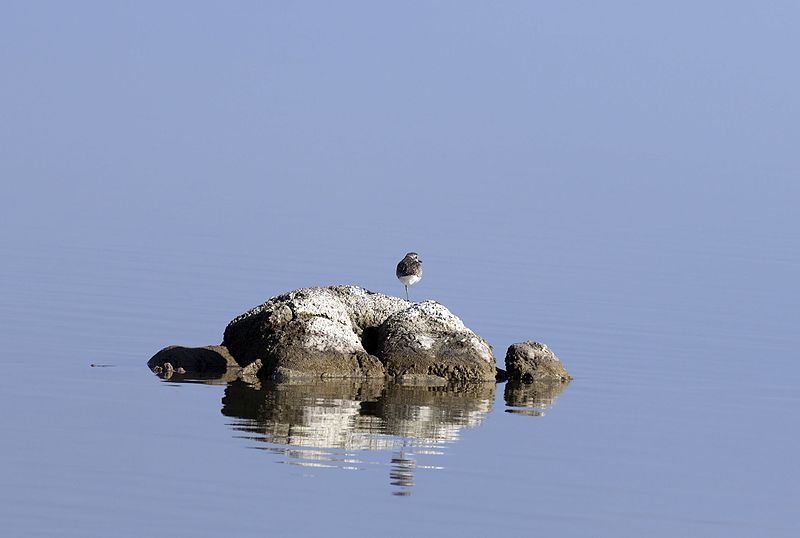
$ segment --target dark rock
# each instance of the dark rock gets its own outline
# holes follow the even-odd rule
[[[148,367],[158,373],[164,372],[191,373],[223,373],[230,367],[239,368],[239,366],[224,346],[210,346],[195,348],[190,348],[179,346],[169,346],[156,353],[148,362]]]
[[[566,382],[572,378],[554,353],[544,344],[533,341],[527,341],[513,344],[508,348],[505,361],[508,378],[525,382],[543,381]]]

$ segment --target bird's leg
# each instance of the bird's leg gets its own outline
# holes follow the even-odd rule
[[[408,285],[405,285],[405,289],[407,297],[407,301],[409,301],[408,289]]]

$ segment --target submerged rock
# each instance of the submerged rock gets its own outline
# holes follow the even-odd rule
[[[508,379],[529,382],[541,381],[548,382],[566,382],[572,379],[560,361],[547,345],[534,341],[527,341],[513,344],[508,348],[505,360]]]

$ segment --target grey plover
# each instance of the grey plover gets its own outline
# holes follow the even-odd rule
[[[408,286],[412,285],[422,279],[422,262],[419,258],[417,253],[413,252],[409,252],[405,256],[398,264],[396,270],[396,275],[398,279],[405,287],[407,298],[409,301]]]

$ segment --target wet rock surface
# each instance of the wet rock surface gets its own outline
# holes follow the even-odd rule
[[[509,380],[518,380],[524,382],[555,382],[562,383],[573,379],[556,356],[545,344],[534,341],[527,341],[513,344],[508,348],[505,360],[507,375]]]

